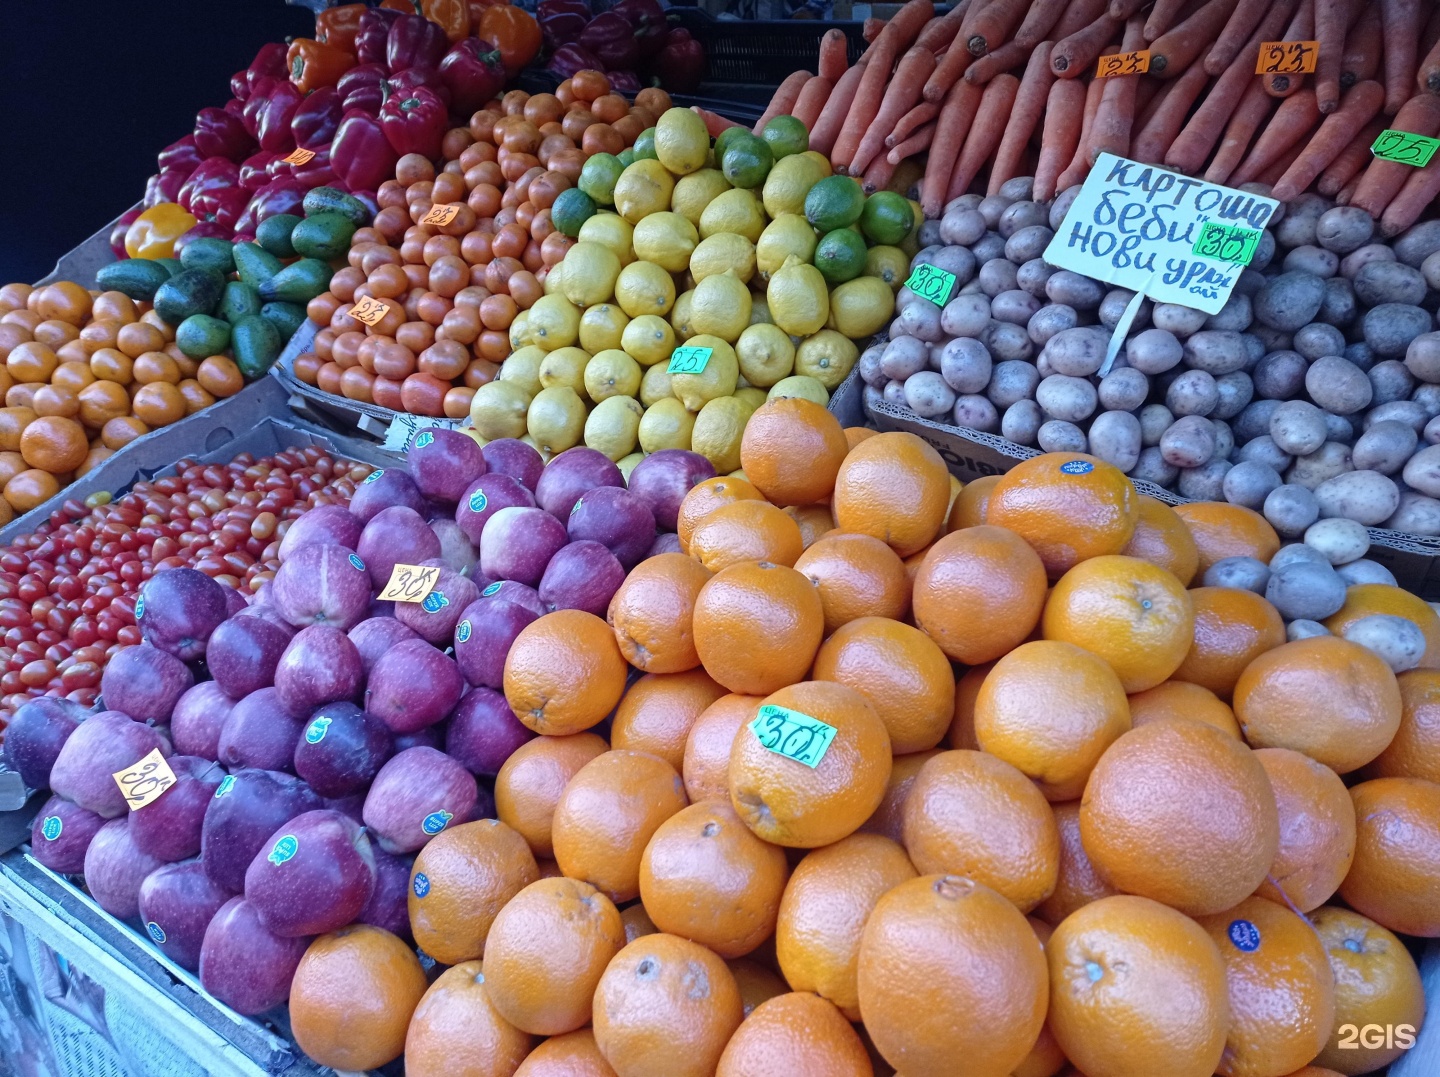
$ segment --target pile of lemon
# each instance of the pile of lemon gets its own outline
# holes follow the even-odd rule
[[[916,244],[921,207],[891,191],[866,197],[854,179],[833,175],[824,155],[808,150],[808,131],[791,116],[779,117],[758,136],[742,128],[727,129],[712,143],[702,120],[689,110],[674,107],[621,156],[592,155],[577,184],[554,205],[554,221],[577,241],[545,278],[545,295],[510,326],[511,349],[496,380],[476,390],[470,414],[479,438],[523,437],[548,457],[580,443],[604,452],[625,471],[645,455],[662,449],[691,449],[707,457],[721,475],[739,468],[740,439],[750,414],[768,399],[797,395],[824,405],[856,363],[860,343],[889,323]]]

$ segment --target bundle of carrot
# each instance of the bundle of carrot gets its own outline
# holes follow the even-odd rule
[[[964,0],[938,16],[931,0],[908,0],[889,21],[866,20],[867,50],[852,67],[847,61],[845,34],[834,28],[822,40],[816,74],[797,72],[781,84],[755,131],[779,113],[794,114],[811,129],[810,147],[828,155],[836,171],[857,177],[869,191],[915,185],[927,218],[940,216],[946,203],[973,188],[993,194],[1010,178],[1034,175],[1034,198],[1042,201],[1083,180],[1099,154],[1109,152],[1226,184],[1262,183],[1283,201],[1310,190],[1372,214],[1386,235],[1396,235],[1419,219],[1440,198],[1440,152],[1422,169],[1373,156],[1370,148],[1382,129],[1429,137],[1440,135],[1440,4],[1427,0]]]

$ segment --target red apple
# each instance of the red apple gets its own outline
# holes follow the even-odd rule
[[[196,856],[200,851],[203,820],[209,805],[225,774],[219,764],[196,756],[172,755],[168,761],[177,781],[151,803],[130,812],[130,838],[139,850],[164,862],[170,863]]]
[[[420,637],[433,644],[443,646],[449,643],[462,610],[479,597],[479,589],[474,582],[444,566],[442,561],[436,559],[424,563],[422,567],[439,567],[441,571],[433,586],[421,602],[395,602],[395,618],[415,631]]]
[[[360,483],[351,499],[349,510],[364,525],[376,514],[386,508],[397,506],[407,507],[418,513],[423,513],[425,509],[425,500],[412,478],[402,467],[375,470]]]
[[[415,852],[453,822],[459,823],[468,819],[479,795],[475,779],[460,763],[434,748],[414,747],[398,753],[381,768],[366,799],[363,817],[382,849],[396,854]]]
[[[502,694],[487,687],[476,687],[466,693],[455,708],[446,729],[445,752],[474,774],[493,778],[515,749],[536,735],[517,719]]]
[[[397,506],[381,510],[370,519],[361,535],[358,552],[368,567],[373,588],[377,590],[383,589],[389,581],[396,564],[420,565],[424,561],[438,557],[441,551],[440,540],[427,524],[423,516],[409,508]]]
[[[499,511],[486,523],[480,545],[480,566],[482,573],[495,580],[513,580],[534,586],[538,584],[551,557],[569,541],[564,525],[540,508],[506,508]]]
[[[204,656],[208,636],[229,614],[225,588],[205,574],[191,568],[177,567],[157,572],[142,585],[135,607],[135,616],[145,641],[185,662]]]
[[[58,756],[51,774],[51,788],[53,792],[106,818],[121,816],[128,810],[128,805],[113,775],[132,766],[158,748],[163,755],[170,755],[169,746],[155,728],[135,721],[119,711],[105,711],[90,717],[67,739]]]
[[[86,708],[70,700],[59,697],[41,697],[29,701],[18,708],[10,719],[0,746],[0,758],[12,769],[19,773],[26,786],[33,789],[49,788],[51,771],[64,743],[78,728],[87,713]]]
[[[708,459],[698,453],[681,449],[663,449],[648,455],[637,464],[629,476],[628,489],[643,500],[651,510],[658,526],[668,532],[676,529],[679,506],[690,489],[700,482],[715,476],[715,469]]]
[[[464,680],[454,660],[423,640],[413,640],[400,643],[383,654],[373,667],[366,686],[365,708],[395,733],[404,734],[428,727],[444,719],[459,701],[464,685]]]
[[[64,874],[77,874],[83,871],[85,854],[94,836],[107,823],[104,818],[57,796],[52,796],[41,808],[34,818],[31,829],[31,852],[41,864],[53,871]]]
[[[315,624],[296,634],[284,651],[276,670],[275,686],[280,702],[293,715],[307,717],[317,707],[333,701],[358,699],[364,679],[364,672],[359,653],[344,631],[326,624]]]
[[[253,904],[262,924],[277,935],[291,937],[324,934],[354,921],[370,899],[375,883],[375,865],[370,841],[360,824],[340,812],[323,809],[298,815],[275,832],[250,863],[245,876],[245,898]]]
[[[419,638],[414,631],[391,616],[375,616],[362,621],[347,633],[360,655],[364,672],[368,676],[376,660],[389,648],[405,640]]]
[[[246,595],[239,590],[226,584],[221,584],[226,600],[227,618],[232,617],[249,607],[249,600]]]
[[[291,771],[295,745],[306,723],[306,719],[291,712],[282,701],[276,688],[267,687],[249,694],[234,705],[221,732],[217,757],[220,763],[231,769],[250,767],[264,770]]]
[[[140,851],[131,839],[128,818],[117,818],[108,822],[95,834],[86,851],[83,868],[86,886],[97,903],[106,911],[120,919],[133,919],[139,912],[139,892],[144,879],[164,862]]]
[[[480,446],[469,436],[456,431],[440,428],[421,431],[414,439],[407,453],[407,468],[421,494],[430,499],[451,504],[457,502],[471,482],[487,472],[488,466]]]
[[[220,737],[224,724],[236,702],[212,680],[197,684],[186,692],[176,704],[171,719],[170,730],[175,752],[211,760],[218,759]]]
[[[510,476],[518,481],[533,493],[544,468],[543,458],[535,448],[518,439],[505,438],[491,441],[482,447],[482,452],[490,471]]]
[[[468,487],[456,508],[454,520],[472,544],[478,547],[486,523],[497,512],[505,508],[518,507],[536,507],[532,491],[512,476],[493,472],[478,479]]]
[[[414,857],[399,857],[376,847],[372,849],[375,863],[375,886],[369,901],[356,919],[360,922],[379,927],[408,942],[412,941],[408,907],[409,880]]]
[[[524,628],[539,616],[533,609],[515,602],[504,601],[498,593],[489,597],[482,597],[465,609],[454,636],[455,661],[468,684],[498,689],[502,687],[505,658],[512,643]]]
[[[146,644],[122,648],[111,657],[101,677],[101,695],[109,709],[121,711],[138,721],[168,722],[177,701],[194,683],[194,676],[182,660],[153,646]]]
[[[538,589],[539,596],[549,611],[560,609],[579,609],[603,618],[613,596],[625,579],[625,570],[610,550],[597,541],[582,540],[573,542],[557,551],[547,566]]]
[[[331,624],[345,632],[368,615],[372,589],[370,576],[362,557],[345,547],[322,544],[303,547],[281,565],[273,580],[271,596],[275,607],[290,624],[298,628],[313,624]]]
[[[340,505],[320,505],[307,509],[303,514],[292,521],[281,543],[279,550],[279,558],[282,563],[305,545],[331,544],[355,550],[363,524],[353,513]]]
[[[605,486],[588,491],[575,505],[567,522],[567,531],[571,541],[592,540],[600,543],[610,550],[627,571],[644,558],[655,540],[655,518],[646,502],[635,494],[624,488]]]
[[[198,970],[203,941],[209,924],[231,896],[209,879],[198,859],[167,864],[150,873],[142,883],[139,895],[139,915],[149,936],[168,958],[183,968],[193,972]]]
[[[291,981],[311,940],[276,936],[262,925],[254,908],[242,898],[232,898],[215,915],[205,932],[200,954],[199,975],[202,987],[219,1001],[242,1015],[254,1016],[275,1008],[288,999]]]
[[[253,616],[235,616],[219,625],[211,635],[206,648],[206,664],[213,679],[227,695],[237,699],[273,684],[275,669],[283,652],[290,640],[291,634],[263,617]]]
[[[478,560],[478,551],[458,523],[453,518],[441,516],[430,520],[428,525],[440,541],[441,547],[440,560],[453,571],[469,577],[480,586],[484,586],[489,580],[475,579],[474,573]]]
[[[320,808],[320,800],[305,783],[289,774],[247,768],[224,778],[207,808],[202,828],[201,859],[210,878],[234,894],[243,890],[244,875],[249,864],[269,836],[282,825],[301,813]]]
[[[392,742],[395,754],[414,747],[424,747],[441,750],[443,746],[443,736],[441,728],[438,723],[409,733],[398,734],[394,736]]]
[[[321,797],[340,798],[361,793],[368,788],[372,780],[392,751],[391,736],[387,727],[377,718],[350,702],[336,702],[325,705],[314,712],[293,750],[294,771]]]
[[[509,602],[530,610],[537,616],[543,616],[548,610],[538,594],[536,588],[513,580],[501,580],[493,583],[482,589],[480,597],[499,602]]]
[[[585,446],[576,446],[555,456],[545,468],[536,487],[536,499],[540,507],[563,522],[567,520],[574,505],[587,491],[601,486],[624,487],[624,479],[618,467],[601,452]]]

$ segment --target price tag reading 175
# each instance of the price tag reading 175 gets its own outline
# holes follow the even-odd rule
[[[364,324],[372,327],[379,323],[388,313],[390,309],[389,305],[383,300],[372,296],[364,296],[346,313],[351,317]]]
[[[1205,222],[1191,252],[1204,257],[1235,264],[1248,265],[1254,255],[1262,236],[1261,231],[1234,225],[1225,225],[1213,222]]]
[[[1375,158],[1422,168],[1427,165],[1440,147],[1440,139],[1393,129],[1385,129],[1371,146]]]
[[[153,802],[177,780],[158,747],[132,766],[113,773],[112,777],[123,794],[129,810],[134,811]]]
[[[425,567],[401,564],[395,564],[389,580],[379,596],[380,601],[393,601],[422,603],[438,581],[439,566]]]
[[[952,297],[957,279],[954,274],[927,263],[921,263],[915,266],[905,285],[910,290],[938,306],[944,307]]]
[[[1260,45],[1255,74],[1291,74],[1314,73],[1317,63],[1319,42],[1314,40],[1301,41],[1279,41],[1265,42]]]
[[[813,769],[821,762],[837,732],[835,728],[809,715],[774,705],[765,705],[760,708],[756,718],[748,726],[762,746],[771,751],[801,763]]]
[[[1141,50],[1131,52],[1106,55],[1098,58],[1096,78],[1103,78],[1123,75],[1142,74],[1149,71],[1151,55],[1150,50]]]
[[[667,370],[667,374],[699,374],[704,371],[710,360],[713,349],[705,347],[682,346],[673,351]]]

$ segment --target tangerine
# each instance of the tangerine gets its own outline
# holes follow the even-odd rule
[[[57,474],[72,471],[83,462],[89,450],[89,442],[79,422],[56,415],[38,417],[25,426],[20,438],[20,452],[29,466]]]

